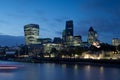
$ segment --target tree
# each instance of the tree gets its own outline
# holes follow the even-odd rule
[[[55,49],[57,48],[52,48],[50,53],[56,53],[59,52]]]
[[[120,45],[117,46],[117,51],[120,51]]]

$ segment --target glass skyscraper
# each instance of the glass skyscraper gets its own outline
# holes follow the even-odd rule
[[[91,27],[90,27],[88,35],[88,39],[87,40],[89,44],[94,44],[92,43],[98,41],[97,37],[98,39],[98,35],[96,31],[93,31],[95,30]]]
[[[66,21],[66,36],[73,36],[73,21],[71,19],[70,21]]]
[[[37,24],[28,24],[24,26],[24,32],[26,44],[27,45],[33,44],[37,44],[38,42],[37,41],[39,37],[39,25]]]
[[[73,21],[71,20],[67,21],[66,22],[65,35],[65,42],[67,46],[72,46],[73,42]]]

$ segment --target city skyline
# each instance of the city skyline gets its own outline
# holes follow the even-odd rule
[[[0,22],[0,34],[3,35],[20,36],[24,36],[24,32],[23,27],[24,25],[32,23],[39,24],[40,26],[40,38],[46,38],[48,37],[53,39],[55,37],[62,37],[62,32],[65,28],[65,22],[68,20],[73,20],[74,28],[74,34],[77,35],[81,35],[83,39],[83,41],[86,41],[87,40],[88,32],[89,27],[92,26],[97,31],[99,36],[98,39],[103,42],[111,43],[113,37],[114,38],[119,38],[120,36],[119,37],[120,22],[119,24],[120,18],[120,8],[119,10],[120,4],[119,6],[120,1],[116,0],[113,1],[113,0],[106,1],[102,0],[91,0],[93,1],[85,0],[41,0],[1,0],[0,3],[1,14],[0,17],[1,17]]]

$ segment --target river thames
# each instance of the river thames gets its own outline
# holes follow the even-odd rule
[[[63,64],[47,63],[39,63],[41,64],[37,63],[38,64],[32,63],[26,63],[16,62],[12,62],[0,61],[1,64],[0,65],[12,65],[17,67],[17,69],[10,69],[12,70],[6,69],[2,70],[1,68],[0,73],[0,80],[120,80],[120,69],[119,67],[115,67],[105,66],[107,67],[99,66],[86,65],[76,64]]]

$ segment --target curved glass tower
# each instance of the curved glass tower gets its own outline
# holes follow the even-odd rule
[[[93,42],[98,41],[97,36],[98,38],[98,35],[96,31],[93,31],[95,30],[91,27],[90,27],[88,35],[88,39],[87,40],[89,44],[93,44]]]
[[[38,42],[37,41],[39,37],[39,25],[37,24],[28,24],[24,26],[24,32],[26,44],[27,45],[33,44],[37,44]]]

